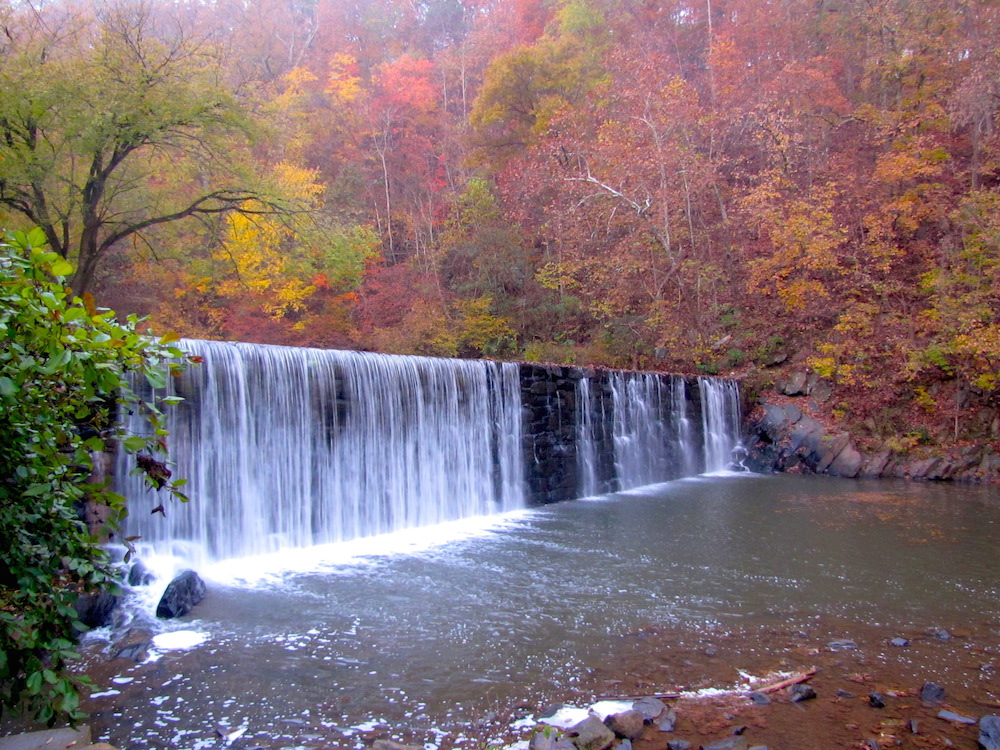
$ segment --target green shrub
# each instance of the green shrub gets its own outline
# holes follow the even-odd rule
[[[180,498],[181,480],[171,481],[165,465],[154,456],[165,452],[160,408],[152,402],[136,405],[151,417],[152,435],[142,436],[123,435],[115,425],[116,402],[134,398],[126,380],[131,372],[143,375],[155,386],[163,386],[170,363],[183,355],[165,339],[157,341],[138,335],[135,317],[120,325],[111,311],[96,309],[91,297],[75,298],[64,280],[74,269],[62,256],[41,249],[45,238],[38,229],[29,234],[15,233],[0,239],[0,556],[0,709],[24,710],[46,723],[80,718],[78,689],[83,681],[67,674],[66,665],[75,655],[75,630],[82,630],[73,604],[79,593],[107,588],[112,580],[107,557],[81,520],[80,510],[87,499],[110,506],[112,522],[124,515],[124,499],[108,490],[107,482],[91,484],[91,452],[104,450],[107,442],[118,442],[130,453],[139,454],[151,483],[168,487]]]

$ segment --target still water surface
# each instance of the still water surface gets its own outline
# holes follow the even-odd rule
[[[217,742],[213,726],[242,728],[264,746],[305,746],[330,732],[343,732],[344,747],[356,742],[355,728],[380,719],[393,726],[449,730],[522,700],[534,705],[571,687],[605,658],[616,637],[662,622],[692,633],[735,627],[747,619],[788,623],[820,614],[901,626],[988,620],[1000,616],[1000,558],[996,548],[1000,503],[996,488],[729,474],[682,480],[627,493],[522,511],[448,542],[393,552],[391,540],[364,542],[361,555],[331,564],[290,553],[271,565],[291,569],[279,576],[240,584],[233,576],[252,575],[252,562],[208,571],[210,595],[180,627],[205,633],[208,640],[190,651],[163,653],[159,660],[135,666],[118,659],[88,707],[105,737],[123,747],[210,747]]]

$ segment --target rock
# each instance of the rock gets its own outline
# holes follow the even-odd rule
[[[627,739],[623,739],[617,746],[617,750],[632,750],[632,744],[631,740]]]
[[[166,619],[179,617],[188,613],[199,603],[203,600],[206,592],[206,585],[194,570],[185,570],[176,576],[168,585],[158,604],[155,616]]]
[[[808,700],[815,699],[817,695],[814,689],[809,685],[800,683],[792,686],[789,691],[790,700],[794,703],[802,702]]]
[[[690,742],[680,739],[675,739],[669,741],[667,745],[668,750],[689,750],[692,746]]]
[[[75,729],[65,728],[23,733],[0,737],[0,750],[65,750],[69,748],[76,748],[91,744],[91,728],[86,725],[82,725]]]
[[[853,694],[847,691],[842,689],[838,689],[835,694],[836,697],[841,698],[850,699],[855,698]]]
[[[948,641],[952,638],[952,634],[946,629],[942,628],[933,628],[928,631],[928,634],[939,640]]]
[[[642,713],[635,710],[630,710],[623,712],[609,715],[605,720],[605,725],[614,732],[616,736],[632,740],[637,739],[642,735],[644,728],[645,721]]]
[[[547,727],[534,733],[531,738],[528,745],[528,750],[575,750],[575,746],[557,730],[551,727]]]
[[[988,715],[981,718],[979,722],[979,728],[978,747],[982,750],[1000,750],[1000,716],[992,715]]]
[[[852,640],[846,639],[838,639],[827,643],[827,647],[835,651],[857,649],[858,647],[857,643]]]
[[[155,576],[149,571],[141,560],[136,560],[129,570],[127,581],[128,585],[133,586],[144,586],[148,585],[155,580]]]
[[[828,473],[834,476],[849,478],[857,477],[863,462],[863,458],[853,445],[849,443],[839,453],[829,466]]]
[[[632,709],[642,714],[646,722],[650,723],[660,716],[667,708],[666,704],[661,700],[654,697],[643,697],[633,702]]]
[[[677,721],[677,714],[675,709],[672,706],[667,708],[665,712],[660,716],[657,724],[658,728],[661,732],[671,732],[675,729]]]
[[[568,729],[565,735],[578,750],[606,750],[612,746],[616,738],[614,733],[596,716],[589,716],[588,718]]]
[[[786,395],[791,396],[805,395],[807,379],[807,374],[803,371],[799,371],[791,374],[788,380],[779,385],[779,390]]]
[[[932,682],[925,682],[922,686],[920,692],[920,699],[926,703],[933,704],[940,704],[944,702],[945,696],[945,688]]]
[[[936,716],[940,719],[960,724],[973,725],[977,723],[976,719],[960,715],[954,712],[946,710],[941,710]]]
[[[391,740],[385,739],[376,739],[372,745],[372,750],[423,750],[423,745],[408,745]]]
[[[750,746],[749,750],[768,750],[768,746],[766,745],[757,745],[753,746]]]
[[[786,405],[784,408],[788,421],[792,424],[798,423],[802,416],[802,412],[800,408],[794,405]]]
[[[538,715],[538,719],[552,718],[563,709],[567,706],[561,703],[557,703],[555,704],[550,704],[543,708]]]
[[[121,598],[107,590],[94,593],[84,593],[79,595],[74,603],[74,607],[81,622],[89,628],[103,627],[111,624],[113,612]]]
[[[749,697],[752,704],[757,705],[770,705],[772,701],[765,693],[757,692],[750,692]]]
[[[814,469],[818,473],[825,473],[834,461],[850,442],[850,435],[845,432],[827,439],[825,450],[822,451],[822,458]]]
[[[875,708],[884,708],[886,705],[886,696],[877,692],[873,692],[868,695],[869,705]]]
[[[865,461],[861,470],[858,476],[861,478],[877,478],[883,475],[890,461],[891,456],[891,452],[886,449],[875,454]]]
[[[747,741],[745,737],[741,736],[733,736],[707,744],[701,746],[701,750],[747,750]]]
[[[891,646],[898,647],[908,647],[910,644],[909,640],[901,637],[896,637],[889,642]]]
[[[809,395],[817,401],[821,403],[827,402],[833,395],[833,388],[831,384],[825,381],[818,381],[810,390]]]
[[[911,733],[915,735],[919,734],[919,722],[915,719],[911,719],[908,723],[908,727]]]

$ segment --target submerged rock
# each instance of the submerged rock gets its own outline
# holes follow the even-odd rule
[[[890,640],[890,645],[896,647],[908,647],[910,644],[909,640],[901,637],[897,637]]]
[[[792,686],[789,692],[791,702],[796,703],[808,700],[815,699],[817,695],[814,689],[809,685],[800,683]]]
[[[188,613],[203,600],[206,592],[206,585],[194,570],[185,570],[176,576],[168,585],[158,604],[155,616],[166,619],[179,617]]]
[[[875,708],[884,708],[886,705],[886,696],[877,692],[873,692],[868,695],[869,701],[869,705]]]
[[[707,744],[701,746],[701,750],[747,750],[748,746],[746,738],[741,735],[730,737]]]
[[[685,740],[679,739],[675,739],[669,741],[667,745],[668,750],[688,750],[692,747],[691,743]]]
[[[749,698],[752,704],[762,706],[771,704],[771,699],[764,693],[754,691],[749,694]]]
[[[926,703],[935,704],[943,703],[945,698],[945,688],[932,682],[925,682],[921,688],[920,693],[920,699]]]
[[[936,716],[940,719],[960,724],[973,725],[977,723],[975,719],[961,715],[951,711],[945,710],[941,710]]]
[[[1000,716],[993,715],[983,716],[979,723],[979,728],[978,747],[982,750],[1000,750]]]

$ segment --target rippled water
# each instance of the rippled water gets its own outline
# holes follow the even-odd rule
[[[788,622],[822,613],[875,622],[904,624],[988,619],[1000,615],[1000,557],[995,553],[1000,511],[996,488],[731,474],[682,480],[637,491],[516,513],[434,544],[422,530],[416,544],[397,551],[399,540],[375,538],[350,552],[328,548],[332,561],[281,559],[288,573],[251,583],[235,583],[233,568],[208,570],[210,595],[180,627],[205,633],[208,640],[188,651],[164,652],[158,661],[137,665],[96,654],[87,661],[110,694],[88,702],[103,736],[123,747],[209,747],[216,742],[213,726],[242,727],[263,746],[299,746],[320,741],[298,726],[345,732],[346,747],[358,740],[354,728],[379,719],[393,726],[448,729],[524,699],[534,704],[575,684],[604,658],[616,637],[657,622],[695,631],[723,628],[748,618]],[[253,564],[244,561],[235,572],[253,579]]]

